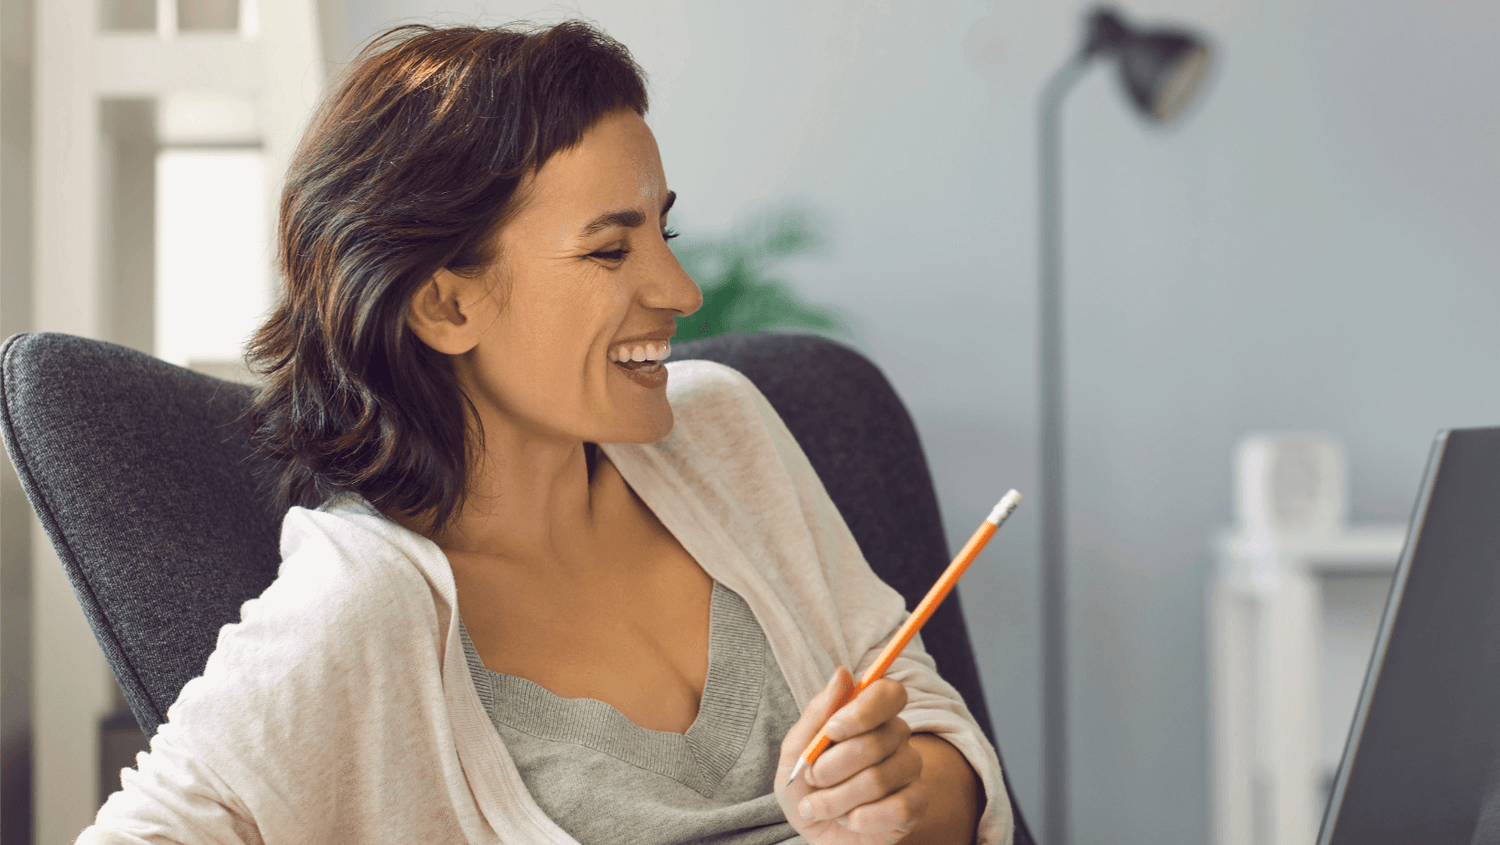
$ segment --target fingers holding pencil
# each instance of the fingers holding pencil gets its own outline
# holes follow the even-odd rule
[[[780,806],[799,833],[817,845],[878,845],[899,841],[920,821],[926,805],[925,787],[920,781],[922,758],[910,741],[912,733],[899,714],[907,702],[905,688],[893,679],[880,679],[856,693],[851,675],[841,667],[821,693],[814,697],[783,743],[775,788]],[[822,727],[834,743],[813,767],[806,768],[791,785],[785,782],[805,746]]]
[[[908,746],[912,731],[900,715],[908,700],[905,688],[898,682],[888,678],[882,678],[857,695],[852,701],[837,710],[824,727],[833,743],[812,767],[807,768],[803,774],[809,785],[818,788],[827,788],[850,781],[860,772],[895,756]]]

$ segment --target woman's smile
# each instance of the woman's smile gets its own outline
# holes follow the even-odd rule
[[[668,377],[664,362],[670,354],[670,343],[665,339],[658,341],[649,339],[644,341],[627,341],[612,346],[608,354],[608,360],[626,376],[642,386],[653,389],[665,387]]]

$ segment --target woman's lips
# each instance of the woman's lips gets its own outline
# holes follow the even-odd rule
[[[616,361],[611,366],[641,386],[652,389],[664,387],[668,379],[668,371],[666,365],[660,362],[650,363],[640,363],[629,366]]]

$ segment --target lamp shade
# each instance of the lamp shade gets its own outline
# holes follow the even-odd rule
[[[1167,121],[1182,111],[1200,88],[1209,66],[1210,48],[1204,40],[1186,31],[1168,28],[1141,31],[1131,29],[1115,11],[1101,7],[1091,14],[1088,39],[1084,51],[1085,57],[1112,56],[1118,60],[1122,82],[1131,100],[1140,112],[1153,120]]]

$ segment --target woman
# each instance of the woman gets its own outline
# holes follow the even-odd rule
[[[702,296],[667,248],[672,200],[649,127],[642,75],[623,48],[582,23],[531,32],[403,27],[367,48],[315,119],[290,169],[279,226],[284,299],[252,345],[270,380],[252,412],[256,444],[279,465],[278,487],[288,503],[278,580],[223,631],[203,676],[188,683],[151,746],[82,841],[683,842],[1007,842],[1011,822],[996,759],[956,695],[915,645],[884,679],[835,712],[837,703],[904,614],[901,599],[874,576],[786,428],[746,378],[717,364],[682,362],[664,367],[675,318],[697,310]],[[834,746],[790,786],[784,783],[802,747],[827,720]]]

